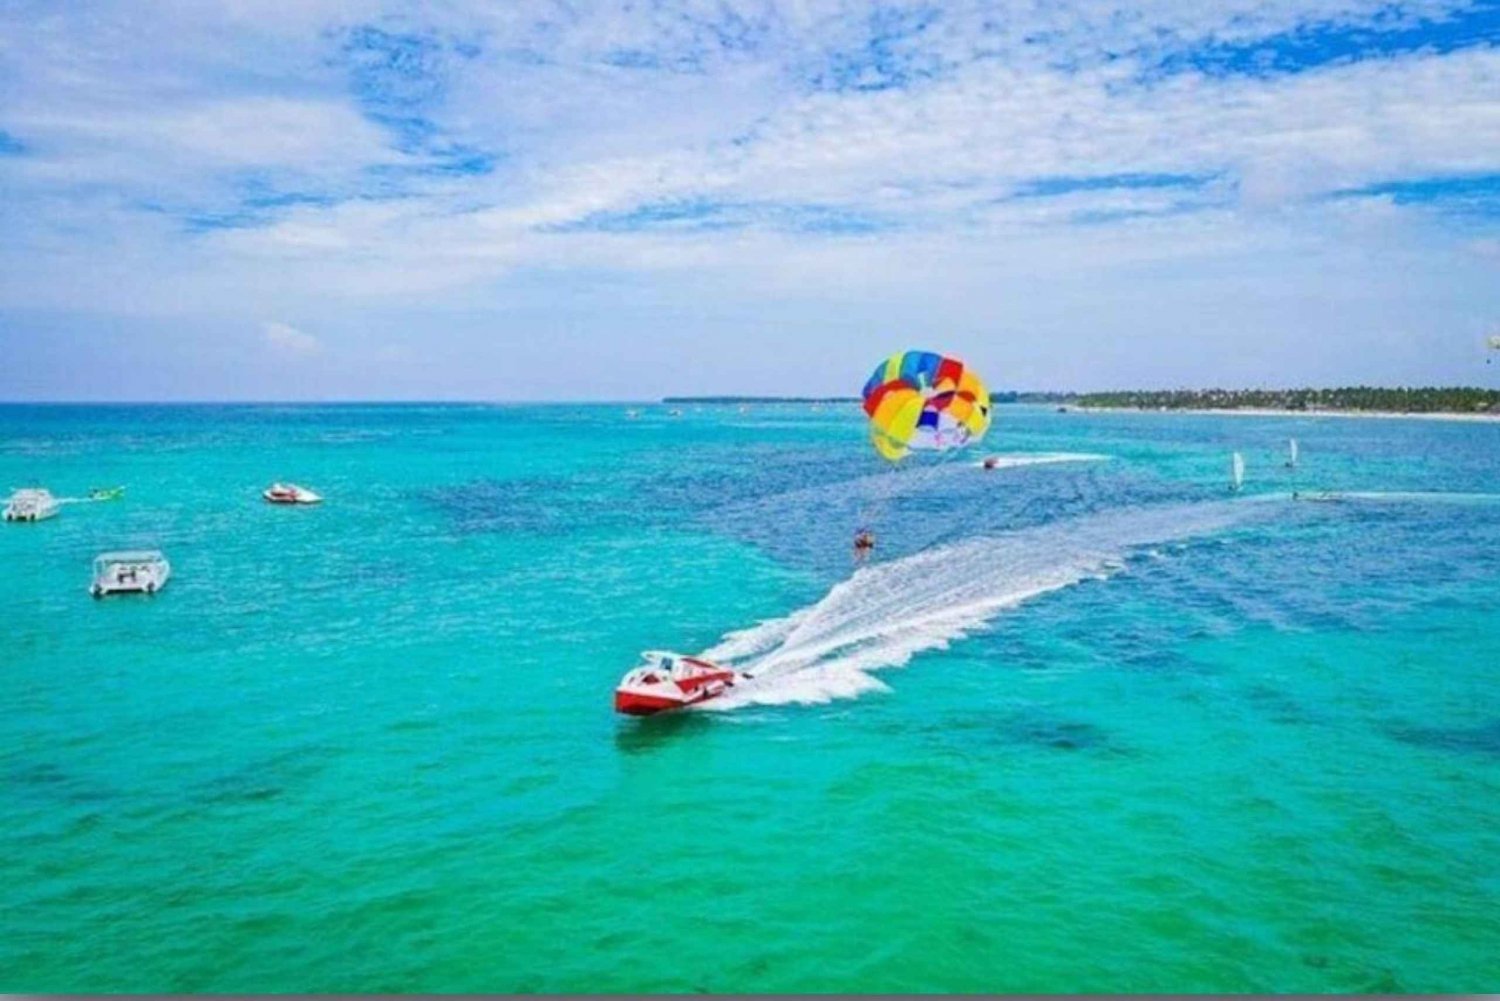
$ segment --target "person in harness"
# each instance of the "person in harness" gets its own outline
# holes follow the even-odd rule
[[[862,560],[869,555],[875,545],[874,534],[867,528],[861,528],[856,532],[853,543],[854,553],[856,560]]]

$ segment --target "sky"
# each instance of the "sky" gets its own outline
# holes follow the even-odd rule
[[[855,394],[880,357],[910,347],[964,358],[998,390],[1324,385],[1500,385],[1483,343],[1500,328],[1500,0],[1019,0],[1015,2],[529,2],[392,4],[362,0],[131,0],[120,2],[0,0],[0,400],[628,400],[678,393]]]

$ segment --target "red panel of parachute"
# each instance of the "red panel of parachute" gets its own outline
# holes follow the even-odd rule
[[[946,380],[950,380],[956,388],[963,371],[963,364],[952,358],[944,357],[937,370],[934,385],[939,385]]]

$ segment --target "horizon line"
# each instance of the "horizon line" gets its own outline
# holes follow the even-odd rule
[[[0,399],[0,407],[53,406],[424,406],[442,405],[463,406],[665,405],[670,403],[817,402],[822,403],[859,402],[858,394],[797,394],[784,396],[738,393],[712,393],[688,396],[671,395],[651,398],[560,398],[556,399],[440,398],[383,399],[377,398],[263,399]],[[1354,384],[1338,386],[1305,386],[1276,388],[1244,387],[1231,389],[1220,386],[1191,388],[1185,387],[1078,390],[1042,389],[993,389],[990,396],[1038,396],[1055,397],[1115,394],[1203,393],[1210,392],[1245,393],[1255,392],[1268,393],[1321,392],[1348,390],[1412,391],[1416,392],[1459,391],[1497,392],[1497,388],[1478,385],[1394,385]],[[1027,405],[1018,401],[996,405]]]

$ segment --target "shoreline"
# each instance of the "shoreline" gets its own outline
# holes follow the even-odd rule
[[[1228,408],[1224,409],[1184,408],[1099,407],[1069,404],[1067,410],[1088,413],[1168,414],[1210,416],[1245,416],[1315,418],[1398,419],[1429,420],[1459,422],[1500,423],[1500,413],[1473,413],[1439,412],[1408,413],[1388,411],[1338,410],[1297,410],[1266,408]]]

